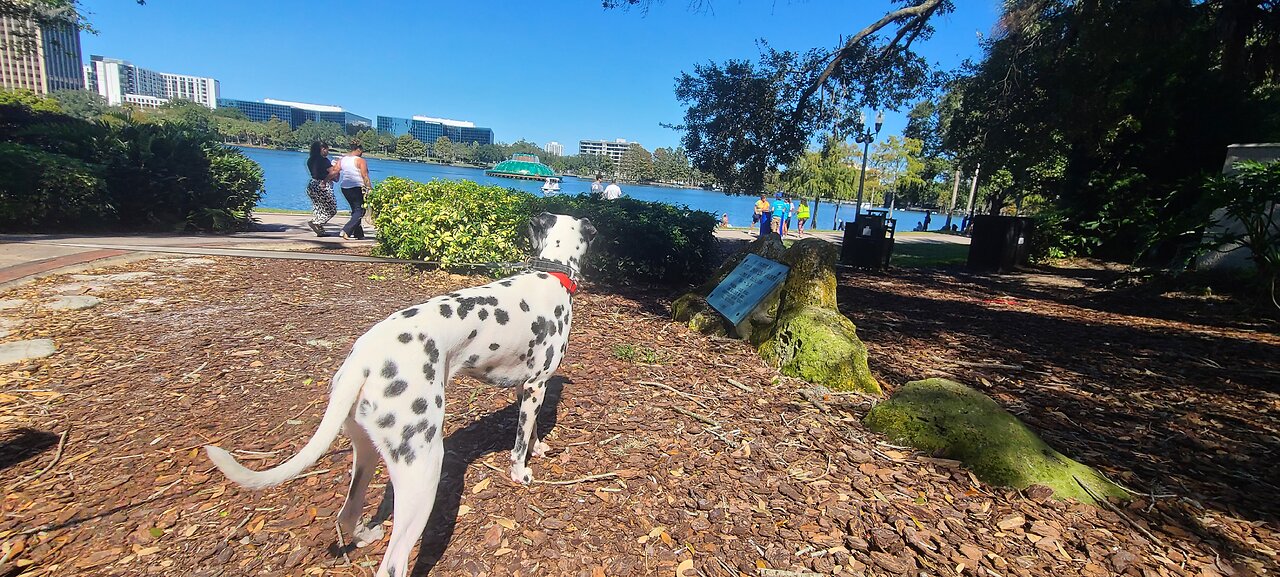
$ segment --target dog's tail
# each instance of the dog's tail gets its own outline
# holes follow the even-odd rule
[[[229,452],[212,445],[205,446],[208,457],[233,482],[250,489],[262,489],[280,484],[296,476],[319,459],[335,439],[364,385],[365,377],[355,367],[342,367],[335,378],[335,384],[331,392],[328,406],[316,431],[303,448],[292,458],[274,468],[263,471],[253,471],[239,464]]]

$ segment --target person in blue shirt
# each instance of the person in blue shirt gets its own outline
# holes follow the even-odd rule
[[[784,198],[784,192],[778,191],[775,196],[775,200],[772,202],[771,207],[772,218],[771,231],[776,234],[784,234],[783,224],[788,216],[790,205]]]

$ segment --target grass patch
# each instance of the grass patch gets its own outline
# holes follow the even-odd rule
[[[969,246],[965,244],[959,244],[935,242],[913,242],[911,243],[895,243],[891,260],[891,265],[909,268],[944,266],[949,265],[966,264]]]

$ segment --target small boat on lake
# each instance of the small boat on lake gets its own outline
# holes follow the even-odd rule
[[[546,195],[552,195],[560,193],[560,181],[558,178],[550,177],[545,180],[545,182],[541,188],[545,196]]]

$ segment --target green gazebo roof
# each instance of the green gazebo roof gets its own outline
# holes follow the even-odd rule
[[[557,177],[556,172],[546,165],[538,162],[536,156],[528,155],[513,155],[513,159],[500,162],[485,173],[495,176],[510,176],[518,178],[538,178]],[[523,158],[532,158],[532,161],[515,159],[518,157]]]

